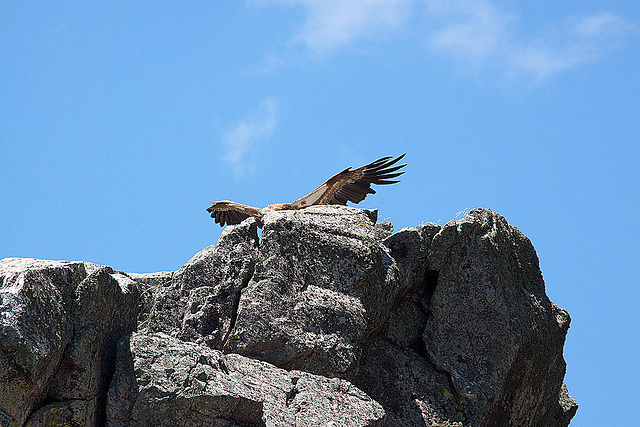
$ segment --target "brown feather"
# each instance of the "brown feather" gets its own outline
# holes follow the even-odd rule
[[[389,178],[396,178],[405,172],[395,172],[406,166],[406,164],[392,167],[406,155],[404,154],[394,159],[391,157],[385,157],[377,160],[369,164],[354,170],[347,169],[331,178],[327,183],[332,180],[330,187],[323,201],[326,204],[340,204],[345,205],[347,201],[357,204],[365,199],[368,194],[375,194],[375,190],[371,189],[371,184],[382,185],[397,183],[397,180],[389,180]]]
[[[238,224],[248,217],[253,216],[260,219],[262,215],[261,209],[229,201],[220,201],[212,204],[207,210],[213,219],[222,226],[226,224],[233,225]]]

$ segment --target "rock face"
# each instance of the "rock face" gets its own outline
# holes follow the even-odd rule
[[[385,411],[379,404],[346,380],[334,378],[327,378],[299,371],[286,371],[270,364],[235,354],[226,354],[201,345],[182,341],[162,333],[134,333],[130,340],[123,341],[118,357],[119,366],[109,391],[107,414],[110,426],[170,426],[178,424],[203,426],[254,425],[328,425],[333,422],[337,425],[370,426],[383,426]]]
[[[64,421],[72,425],[94,425],[104,419],[107,391],[114,370],[117,341],[135,330],[139,292],[137,284],[124,274],[107,267],[84,262],[66,262],[25,259],[5,259],[0,262],[0,275],[2,282],[0,292],[0,425],[40,425]]]
[[[287,426],[328,425],[343,426],[530,425],[567,426],[578,408],[563,382],[565,367],[562,351],[570,319],[568,313],[548,300],[534,247],[518,229],[509,225],[503,217],[485,209],[473,210],[463,219],[441,226],[431,223],[393,233],[390,223],[376,223],[376,211],[321,205],[298,211],[279,211],[265,215],[261,240],[252,219],[224,230],[217,244],[204,249],[175,273],[130,274],[89,263],[12,259],[0,260],[0,427],[29,425],[192,426]]]

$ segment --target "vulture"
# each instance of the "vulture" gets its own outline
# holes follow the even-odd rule
[[[206,209],[220,226],[227,224],[232,225],[238,224],[250,216],[257,218],[260,224],[263,215],[267,212],[281,210],[296,210],[316,205],[328,205],[333,204],[346,205],[348,201],[356,204],[364,200],[367,195],[377,193],[371,188],[372,184],[380,185],[393,184],[400,181],[392,179],[404,174],[404,171],[397,172],[407,164],[396,165],[405,155],[406,153],[394,158],[390,156],[381,158],[357,169],[347,168],[331,177],[325,182],[307,195],[290,203],[280,203],[272,204],[262,209],[227,200],[215,202]]]

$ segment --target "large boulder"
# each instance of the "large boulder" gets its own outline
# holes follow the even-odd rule
[[[138,307],[138,288],[135,282],[124,274],[108,267],[82,262],[66,262],[25,259],[5,259],[0,262],[0,276],[2,280],[0,314],[0,425],[42,425],[56,420],[73,424],[95,424],[104,419],[106,392],[114,371],[116,346],[120,339],[135,330]]]
[[[223,350],[257,358],[288,369],[298,369],[332,377],[346,377],[357,369],[362,343],[368,336],[372,336],[384,325],[398,292],[397,268],[386,247],[380,242],[375,224],[376,212],[350,208],[330,207],[313,207],[299,211],[280,211],[265,216],[261,242],[254,273],[241,295],[235,323]]]
[[[299,211],[281,211],[268,214],[263,218],[262,240],[258,243],[255,221],[248,220],[237,226],[226,227],[218,243],[201,251],[174,275],[170,285],[158,292],[150,315],[149,330],[164,332],[182,339],[267,361],[277,366],[308,371],[328,376],[346,376],[356,368],[360,355],[360,341],[380,329],[388,316],[398,291],[397,268],[387,249],[380,241],[380,232],[375,225],[377,212],[352,208],[328,206],[314,207]]]
[[[86,276],[85,265],[81,263],[72,263],[26,259],[7,259],[0,260],[1,289],[0,293],[0,425],[22,425],[27,417],[44,399],[63,353],[73,334],[73,324],[70,319],[71,301],[75,286]]]
[[[462,220],[449,222],[435,236],[429,249],[428,266],[438,273],[437,285],[431,299],[430,312],[424,337],[429,360],[439,369],[449,374],[457,397],[461,403],[468,420],[473,425],[566,425],[578,408],[574,401],[568,403],[563,381],[566,366],[563,356],[563,347],[570,320],[569,314],[548,299],[535,250],[528,238],[499,215],[487,209],[474,209]]]
[[[267,363],[234,354],[226,354],[203,345],[179,340],[163,333],[134,333],[130,340],[122,341],[118,355],[118,369],[110,388],[107,410],[109,426],[175,426],[178,419],[181,425],[198,426],[258,426],[262,425],[279,426],[347,425],[352,426],[383,426],[385,412],[380,405],[347,381],[322,377],[299,371],[286,371]]]

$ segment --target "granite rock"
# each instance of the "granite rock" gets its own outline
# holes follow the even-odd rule
[[[225,228],[217,244],[204,248],[176,272],[133,274],[86,262],[3,259],[0,264],[0,426],[71,425],[141,426],[146,425],[288,426],[293,425],[415,426],[568,425],[578,407],[563,382],[565,366],[562,352],[571,317],[548,299],[535,251],[529,240],[501,216],[487,209],[473,209],[465,218],[440,225],[428,223],[394,232],[389,222],[377,223],[377,211],[337,206],[317,206],[298,211],[277,211],[264,215],[261,237],[254,219]]]

